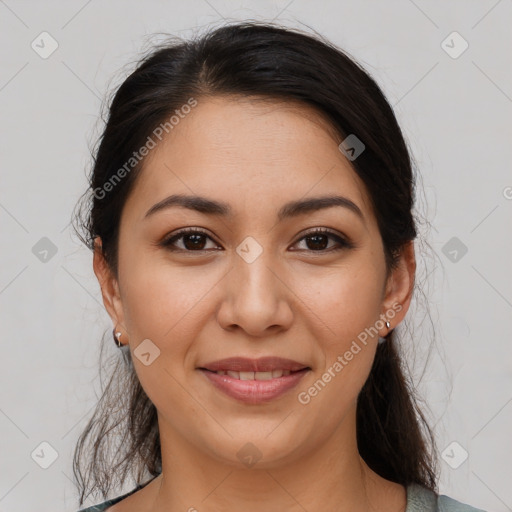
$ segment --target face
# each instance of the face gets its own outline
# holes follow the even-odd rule
[[[379,336],[389,331],[380,320],[385,313],[394,329],[408,309],[414,269],[412,245],[398,268],[387,281],[382,239],[364,185],[338,147],[339,141],[326,121],[306,106],[218,97],[198,100],[198,104],[149,155],[123,210],[120,227],[118,276],[112,278],[96,250],[94,268],[101,283],[105,304],[125,343],[128,339],[134,366],[144,390],[157,409],[162,442],[190,448],[224,463],[242,466],[245,454],[260,457],[260,467],[271,467],[300,458],[332,439],[354,444],[355,401],[371,369]],[[219,204],[189,202],[187,207],[165,199],[176,195],[200,197]],[[310,199],[342,197],[333,202]]]

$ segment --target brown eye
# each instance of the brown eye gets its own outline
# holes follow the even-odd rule
[[[352,248],[354,247],[352,243],[338,235],[326,229],[317,229],[308,233],[298,241],[300,242],[304,240],[306,241],[307,250],[315,252],[327,252],[339,250],[346,248]],[[334,240],[337,244],[337,248],[336,245],[329,247],[329,239]]]
[[[197,252],[218,249],[218,246],[207,248],[208,240],[214,242],[210,235],[204,231],[196,229],[184,229],[161,242],[162,246],[172,251]],[[351,242],[328,230],[324,229],[317,229],[308,233],[299,240],[299,242],[306,241],[306,249],[298,249],[310,252],[329,252],[344,249],[349,249],[355,247]],[[329,240],[334,241],[334,246],[329,246]],[[181,247],[176,244],[181,241]]]
[[[183,230],[163,241],[161,245],[171,250],[176,251],[196,252],[200,251],[209,250],[205,247],[207,244],[207,238],[213,241],[211,238],[206,232],[195,229],[191,229],[187,230]],[[175,243],[180,240],[182,240],[182,247],[177,247]]]

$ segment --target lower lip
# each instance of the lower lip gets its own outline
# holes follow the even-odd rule
[[[267,380],[241,380],[225,375],[220,375],[214,372],[201,369],[200,371],[204,374],[215,387],[229,396],[247,404],[258,404],[268,402],[277,398],[296,386],[309,369],[306,369],[290,373],[290,375],[280,377]]]

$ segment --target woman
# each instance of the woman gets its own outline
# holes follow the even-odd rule
[[[94,269],[123,357],[76,448],[74,467],[81,491],[80,506],[89,492],[101,490],[105,499],[114,481],[122,484],[130,471],[138,485],[129,493],[85,510],[134,511],[381,511],[478,510],[438,493],[434,442],[402,368],[394,332],[409,310],[415,283],[414,179],[407,147],[392,110],[375,82],[356,62],[329,43],[299,32],[261,23],[239,23],[222,27],[194,40],[173,42],[152,52],[122,84],[113,100],[92,173],[82,240],[94,251]],[[114,440],[115,452],[106,450]]]

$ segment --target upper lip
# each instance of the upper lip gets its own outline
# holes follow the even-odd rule
[[[297,361],[278,357],[270,356],[268,357],[262,357],[257,359],[253,359],[244,357],[235,357],[218,360],[205,364],[199,368],[213,371],[238,371],[261,372],[277,370],[284,370],[297,371],[310,367]]]

